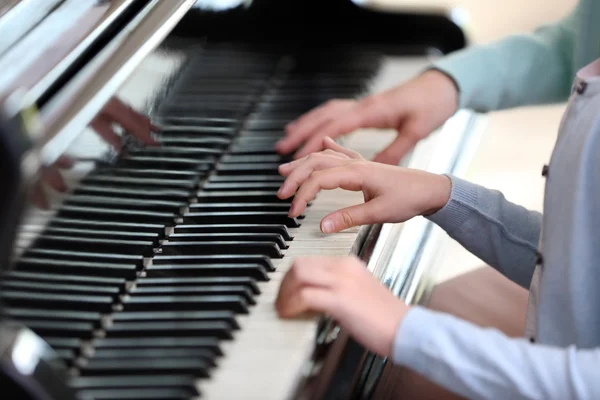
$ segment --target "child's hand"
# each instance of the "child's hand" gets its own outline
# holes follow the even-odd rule
[[[364,346],[382,356],[390,356],[397,328],[409,308],[374,278],[362,262],[354,257],[306,257],[296,259],[282,281],[276,303],[276,308],[280,317],[288,319],[307,312],[315,312],[328,314],[347,330],[349,334]]]
[[[329,190],[337,188],[363,192],[365,203],[340,210],[326,216],[321,223],[321,230],[325,233],[334,233],[355,226],[367,224],[403,222],[416,216],[433,213],[443,207],[449,199],[451,191],[451,181],[445,176],[372,162],[365,161],[356,154],[338,145],[327,137],[324,142],[324,146],[329,149],[280,166],[279,171],[286,179],[278,193],[278,197],[285,199],[295,194],[289,215],[293,217],[300,215],[320,190]]]
[[[295,155],[297,159],[322,149],[323,137],[337,138],[360,128],[389,128],[397,130],[399,136],[389,146],[376,156],[374,161],[396,165],[405,154],[420,140],[426,137],[455,113],[458,105],[458,91],[452,80],[440,71],[431,70],[424,73],[408,82],[381,93],[359,100],[332,100],[310,111],[286,127],[286,137],[276,144],[276,150],[281,153],[289,153],[301,146]]]

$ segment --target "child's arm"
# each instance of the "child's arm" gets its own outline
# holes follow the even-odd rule
[[[451,176],[452,188],[450,199],[443,208],[434,214],[427,217],[442,228],[469,251],[497,269],[510,279],[525,288],[529,287],[534,270],[542,219],[541,214],[507,201],[501,192],[485,188]]]
[[[312,257],[296,259],[282,281],[275,305],[279,316],[289,318],[312,311],[330,315],[356,340],[370,350],[418,373],[451,391],[471,399],[550,400],[583,399],[600,399],[600,382],[596,368],[600,363],[600,348],[577,349],[573,346],[563,348],[532,344],[527,339],[512,339],[493,329],[484,329],[451,316],[417,307],[408,307],[377,281],[362,262],[353,257]]]
[[[600,363],[600,348],[581,349],[571,346],[563,348],[532,344],[527,339],[512,339],[494,329],[484,329],[449,315],[414,306],[405,316],[398,328],[391,356],[394,363],[408,368],[419,373],[449,390],[471,399],[557,399],[600,399],[600,381],[597,375],[597,367]]]
[[[278,194],[282,198],[288,198],[295,194],[290,211],[291,216],[301,215],[308,203],[319,191],[339,188],[364,192],[365,203],[334,212],[324,218],[321,224],[322,232],[333,233],[358,225],[403,222],[420,215],[427,215],[475,255],[484,260],[521,286],[528,287],[534,270],[536,252],[541,226],[541,215],[509,202],[499,193],[458,179],[425,172],[365,161],[357,154],[345,149],[329,139],[324,142],[327,151],[313,154],[280,167],[280,173],[287,177]]]
[[[460,107],[469,108],[481,111],[497,110],[526,105],[558,102],[567,100],[574,75],[573,67],[578,13],[581,8],[579,4],[576,9],[560,22],[538,28],[533,34],[514,35],[489,45],[477,46],[462,50],[441,59],[434,63],[434,67],[446,73],[454,79],[460,91],[459,99]]]

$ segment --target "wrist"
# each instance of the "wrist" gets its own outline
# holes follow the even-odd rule
[[[432,88],[436,95],[443,112],[446,119],[453,115],[458,110],[459,100],[459,86],[454,78],[443,71],[434,68],[427,70],[416,78],[424,81],[426,86]]]
[[[398,306],[391,314],[389,319],[390,325],[390,329],[386,333],[386,337],[382,339],[382,343],[386,343],[386,348],[382,355],[386,357],[391,357],[393,353],[394,345],[402,324],[407,314],[411,309],[412,307],[402,302]]]

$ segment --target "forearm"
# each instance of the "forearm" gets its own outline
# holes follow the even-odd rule
[[[454,317],[417,307],[409,311],[397,330],[392,357],[393,362],[415,371],[453,392],[472,399],[583,399],[600,398],[600,381],[596,376],[596,367],[600,361],[600,352],[595,349],[579,350],[573,347],[564,349],[532,344],[523,339],[510,339],[494,329],[483,329]]]
[[[573,68],[573,60],[576,36],[577,8],[573,13],[558,23],[541,27],[532,34],[514,35],[488,45],[472,47],[447,56],[434,63],[433,67],[447,74],[454,79],[459,89],[459,108],[469,108],[481,111],[497,110],[526,105],[551,103],[567,100],[574,73]]]
[[[436,223],[469,251],[490,265],[497,269],[507,277],[525,288],[529,287],[535,266],[535,259],[541,227],[541,214],[527,209],[507,201],[500,192],[485,188],[451,176],[452,184],[450,199],[442,209],[426,218]]]

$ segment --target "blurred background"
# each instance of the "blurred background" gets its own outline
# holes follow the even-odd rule
[[[556,136],[559,122],[565,105],[554,105],[505,111],[490,114],[486,131],[483,136],[476,154],[469,168],[466,179],[490,188],[501,190],[509,200],[531,209],[542,210],[544,181],[541,177],[541,167],[548,161]],[[368,0],[364,2],[387,7],[393,7],[411,5],[443,5],[460,9],[459,17],[467,16],[466,24],[472,43],[486,43],[500,38],[508,34],[530,31],[540,24],[554,21],[562,17],[574,7],[576,0],[504,0],[500,2],[493,0]],[[440,267],[438,279],[443,280],[465,271],[484,264],[456,243],[452,241]]]

